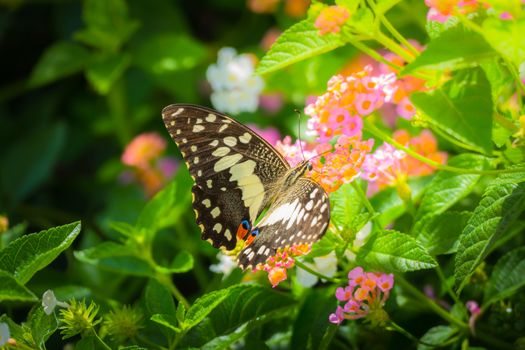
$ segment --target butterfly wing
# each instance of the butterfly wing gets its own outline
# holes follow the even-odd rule
[[[289,169],[289,165],[271,145],[247,127],[227,116],[214,110],[192,105],[175,104],[165,107],[162,112],[164,122],[171,136],[178,146],[195,182],[193,189],[193,206],[197,216],[196,220],[202,231],[202,238],[210,241],[216,247],[223,247],[230,251],[236,247],[236,234],[242,220],[247,220],[252,224],[268,203],[269,197],[268,193],[275,181]]]
[[[265,262],[271,256],[275,255],[278,249],[283,247],[315,242],[323,236],[328,226],[330,218],[330,209],[328,196],[322,187],[312,180],[302,177],[296,183],[274,203],[270,207],[265,215],[254,229],[260,231],[252,244],[245,248],[239,253],[238,260],[239,266],[244,269],[249,267],[254,268],[257,264]]]

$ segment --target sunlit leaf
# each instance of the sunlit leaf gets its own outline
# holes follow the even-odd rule
[[[19,238],[8,245],[4,250],[0,251],[0,269],[10,273],[22,284],[27,283],[35,273],[42,269],[52,262],[59,254],[68,248],[80,232],[81,225],[79,221],[70,224],[56,227],[36,233],[29,234]]]

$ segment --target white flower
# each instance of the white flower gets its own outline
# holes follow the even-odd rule
[[[6,344],[10,338],[10,331],[8,326],[6,323],[2,322],[1,324],[0,322],[0,346],[2,346]]]
[[[303,263],[307,266],[313,270],[327,277],[333,277],[337,270],[337,257],[333,251],[327,255],[313,258],[314,263]],[[318,281],[318,277],[298,267],[297,266],[296,276],[299,283],[305,287],[311,287],[315,285]]]
[[[221,111],[234,114],[242,112],[253,112],[257,109],[259,101],[259,95],[264,87],[264,82],[261,77],[253,75],[254,69],[254,63],[248,55],[237,55],[235,48],[226,47],[219,50],[217,63],[209,66],[206,73],[207,78],[212,88],[211,101],[214,107]]]
[[[47,315],[50,315],[54,310],[57,305],[61,307],[69,307],[69,304],[57,300],[52,290],[46,290],[43,295],[42,298],[42,304],[44,311]]]
[[[220,261],[216,264],[210,265],[210,271],[214,272],[215,273],[221,273],[223,274],[223,278],[227,277],[236,267],[237,266],[233,258],[220,252],[217,255],[217,259]]]

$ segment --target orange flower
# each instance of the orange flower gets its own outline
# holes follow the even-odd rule
[[[121,158],[122,162],[126,165],[140,167],[148,167],[151,161],[157,158],[162,154],[166,147],[166,141],[157,134],[158,133],[143,133],[134,138],[127,146]]]
[[[343,25],[350,16],[349,11],[345,7],[339,6],[328,6],[321,10],[321,11],[314,24],[314,25],[319,31],[319,35],[324,35],[330,33],[338,33]]]

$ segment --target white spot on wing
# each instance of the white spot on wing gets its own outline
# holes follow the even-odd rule
[[[310,200],[305,206],[305,207],[307,210],[311,210],[313,207],[313,200]]]
[[[219,214],[220,216],[220,211],[219,207],[215,207],[212,211],[211,209],[211,212],[210,212],[213,218],[216,218]]]
[[[224,124],[219,128],[219,132],[222,132],[228,128],[228,124]]]
[[[212,114],[208,114],[207,118],[206,116],[206,121],[210,122],[214,122],[216,119],[216,115]]]
[[[191,151],[196,152],[197,150],[197,146],[193,145],[190,147]]]
[[[254,160],[246,160],[248,161],[233,165],[230,169],[230,175],[231,173],[230,181],[236,181],[238,186],[241,190],[243,199],[245,206],[249,208],[249,213],[251,221],[255,221],[258,212],[264,200],[264,187],[259,177],[253,174],[256,164]]]
[[[314,191],[312,191],[309,197],[310,197],[310,199],[316,198],[315,197],[316,193],[318,192],[318,188],[315,188]]]
[[[232,235],[230,230],[228,229],[226,229],[224,233],[224,235],[228,241],[231,241],[232,239]]]
[[[209,208],[211,205],[211,201],[208,199],[204,199],[202,202],[202,204],[204,204],[206,208]]]
[[[211,189],[212,187],[212,180],[208,180],[206,181],[207,187]]]
[[[210,144],[210,146],[215,147],[218,145],[219,141],[217,140],[213,140]]]
[[[213,152],[212,153],[213,156],[218,157],[222,157],[226,155],[230,152],[230,148],[226,147],[219,147]]]
[[[239,136],[239,141],[246,144],[249,143],[252,137],[252,135],[250,133],[246,132],[241,136]]]
[[[224,170],[230,168],[241,160],[243,156],[240,154],[234,154],[226,156],[225,156],[218,160],[214,165],[214,170],[215,172],[219,172]]]
[[[193,130],[193,132],[199,132],[205,129],[205,127],[201,125],[194,125]]]
[[[213,228],[214,231],[218,233],[220,233],[222,229],[222,224],[220,223],[216,223]]]
[[[235,137],[231,136],[228,136],[223,139],[223,140],[226,145],[232,147],[236,146],[237,142],[237,139]]]
[[[179,109],[170,115],[173,117],[174,117],[183,112],[184,110],[184,108],[179,108]]]

